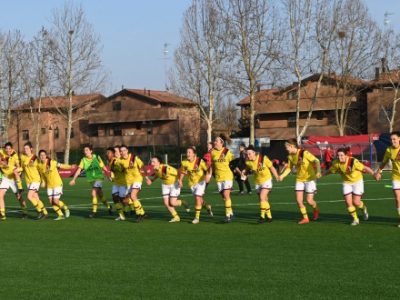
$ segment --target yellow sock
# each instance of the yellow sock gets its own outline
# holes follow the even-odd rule
[[[109,204],[104,196],[103,196],[101,197],[100,198],[101,202],[105,205],[107,209],[110,209],[110,204]]]
[[[303,217],[303,219],[308,219],[308,216],[307,211],[305,207],[303,207],[299,209],[301,210],[300,211]]]
[[[37,199],[38,203],[38,206],[41,212],[45,215],[49,214],[48,213],[47,210],[44,206],[43,202],[39,199]]]
[[[93,213],[97,213],[98,201],[97,197],[92,197],[92,211]]]
[[[195,209],[195,217],[196,219],[200,219],[200,217],[202,206],[197,206],[196,204]]]
[[[400,218],[400,207],[398,209],[397,207],[397,211]]]
[[[34,206],[37,211],[37,212],[41,212],[41,208],[40,207],[37,199],[32,199],[31,202],[33,206]]]
[[[62,211],[60,207],[56,205],[52,205],[53,209],[58,216],[63,216],[63,215]]]
[[[142,215],[144,214],[144,210],[142,206],[140,201],[136,199],[134,200],[133,201],[134,208],[136,215]]]
[[[359,220],[356,209],[354,206],[351,206],[347,208],[349,213],[353,218],[354,221],[358,221]]]
[[[0,213],[3,219],[5,219],[5,215],[6,217],[5,212],[5,208],[0,208]]]
[[[65,210],[63,211],[68,210],[68,207],[67,206],[63,201],[59,200],[59,207],[63,209]]]
[[[226,216],[229,216],[233,214],[232,205],[231,199],[230,198],[226,200],[225,201],[225,212]]]
[[[362,208],[363,210],[365,206],[363,202],[364,201],[360,201],[360,205],[356,205],[357,208],[362,210]]]
[[[261,218],[265,218],[266,208],[266,203],[268,203],[264,201],[260,201],[260,216]]]
[[[266,208],[265,213],[266,211],[267,218],[272,219],[272,216],[269,202],[265,202],[266,204]]]
[[[172,212],[171,213],[171,214],[173,218],[178,217],[179,217],[178,214],[174,208]]]
[[[117,212],[118,213],[124,212],[123,211],[123,206],[120,202],[116,202],[118,203],[115,203],[115,208]]]

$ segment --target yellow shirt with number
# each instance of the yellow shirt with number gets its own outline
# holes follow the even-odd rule
[[[189,186],[191,187],[195,185],[204,180],[205,176],[205,172],[206,173],[208,169],[207,165],[204,160],[200,158],[197,158],[191,162],[187,160],[182,161],[181,166],[181,170],[185,173],[187,173]]]
[[[227,152],[225,147],[224,147],[220,150],[218,150],[214,148],[211,152],[211,157],[213,172],[215,176],[216,181],[219,182],[225,181],[229,181],[233,180],[233,174],[229,166],[230,162],[234,159],[232,152],[227,149]],[[225,150],[225,155],[224,153]]]
[[[44,162],[40,161],[38,163],[38,169],[40,174],[42,178],[45,182],[47,188],[54,189],[54,188],[59,187],[63,185],[63,183],[58,171],[58,168],[69,169],[71,168],[71,166],[59,163],[57,161],[50,159],[48,159]]]
[[[314,166],[315,164],[319,164],[319,160],[312,154],[306,150],[298,149],[297,153],[288,155],[288,167],[290,171],[294,166],[297,170],[296,181],[302,182],[306,182],[311,181],[316,179],[316,176]]]
[[[22,170],[23,170],[25,177],[26,184],[28,185],[34,182],[41,182],[41,178],[38,169],[38,165],[39,161],[36,155],[26,156],[28,155],[22,154],[20,158]]]
[[[261,154],[257,154],[255,160],[246,160],[246,169],[254,172],[255,176],[255,183],[259,185],[264,183],[272,178],[271,174],[270,169],[273,165],[269,158],[266,156],[262,156]],[[260,158],[261,156],[261,160],[260,162]]]
[[[133,154],[129,154],[127,159],[121,158],[120,158],[118,162],[124,174],[126,183],[128,185],[134,184],[132,183],[136,182],[141,182],[143,181],[143,177],[140,172],[140,170],[144,165],[141,159],[137,156],[133,156]]]
[[[160,164],[159,168],[157,169],[155,169],[155,177],[161,179],[163,184],[168,185],[175,184],[175,183],[178,179],[178,173],[177,169],[171,166],[164,164]]]
[[[364,169],[364,165],[358,160],[357,159],[348,157],[344,163],[342,163],[338,160],[337,159],[333,161],[331,168],[328,170],[332,173],[339,173],[341,176],[344,183],[348,183],[350,184],[355,183],[363,179],[363,177],[362,173]],[[351,159],[352,161],[349,160]]]
[[[5,165],[1,164],[0,167],[2,174],[9,179],[13,180],[17,179],[15,177],[14,170],[20,166],[19,159],[17,153],[14,151],[9,157],[4,150],[1,154],[2,155],[2,159],[5,163]]]
[[[396,148],[394,148],[391,146],[386,149],[382,163],[382,165],[388,164],[389,159],[392,163],[392,180],[400,181],[400,147]]]

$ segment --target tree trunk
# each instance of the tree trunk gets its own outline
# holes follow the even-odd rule
[[[65,147],[64,158],[64,162],[65,164],[69,164],[70,150],[70,146],[72,123],[72,113],[73,109],[72,102],[72,90],[70,90],[69,95],[69,106],[68,111],[67,126],[67,130],[65,140],[66,144]]]
[[[255,145],[255,89],[255,85],[253,81],[250,81],[250,124],[250,131],[249,144],[254,145]]]
[[[208,124],[207,131],[207,142],[211,142],[212,140],[212,133],[213,123],[214,105],[214,96],[212,92],[210,92],[209,95],[209,111],[207,121],[207,126]]]

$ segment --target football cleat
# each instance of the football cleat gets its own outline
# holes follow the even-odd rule
[[[89,214],[89,218],[94,219],[92,218],[96,218],[97,214],[98,213],[92,212],[93,213]]]
[[[364,205],[363,214],[363,220],[366,221],[369,219],[369,215],[367,209],[366,205],[365,207]]]
[[[231,223],[231,222],[233,218],[233,214],[229,215],[228,214],[225,218],[224,222],[227,223]]]
[[[126,216],[120,215],[114,220],[117,221],[125,221],[126,220],[125,217]]]
[[[313,220],[316,221],[319,219],[319,209],[314,209],[313,216]]]
[[[180,222],[180,217],[178,216],[176,216],[172,218],[169,222],[170,223]]]
[[[194,220],[193,218],[192,224],[198,224],[200,222],[199,219],[195,218]]]
[[[65,218],[69,218],[70,216],[70,211],[71,210],[67,209],[65,211]]]
[[[359,220],[353,220],[351,224],[349,225],[354,226],[360,225],[359,224]]]
[[[28,215],[26,213],[22,213],[21,218],[24,219],[28,219]]]
[[[308,218],[304,218],[298,222],[299,225],[308,224],[310,222]]]
[[[62,215],[60,216],[59,216],[53,220],[57,221],[63,220],[66,218]]]
[[[258,223],[260,224],[264,224],[266,220],[265,218],[261,217],[260,216]]]
[[[0,214],[0,220],[6,220],[6,216],[2,214]]]

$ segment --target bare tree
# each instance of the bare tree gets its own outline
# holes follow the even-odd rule
[[[193,0],[191,6],[185,11],[183,25],[181,31],[181,40],[180,45],[175,52],[175,69],[170,80],[173,90],[177,93],[189,98],[193,99],[199,104],[202,117],[207,125],[207,140],[211,142],[216,103],[221,100],[223,89],[223,77],[224,67],[227,56],[226,50],[227,38],[226,34],[227,30],[227,24],[223,22],[219,10],[214,1],[210,0]]]
[[[21,75],[23,68],[23,51],[25,47],[25,43],[20,32],[18,31],[10,31],[5,35],[0,58],[0,65],[2,65],[1,96],[1,107],[4,136],[5,141],[9,139],[8,132],[12,117],[12,109],[20,102],[21,94]]]
[[[220,123],[221,127],[222,128],[226,129],[226,130],[230,136],[234,131],[238,129],[238,109],[234,102],[232,97],[228,97],[225,101],[221,101],[216,109],[216,120]]]
[[[329,53],[336,29],[334,21],[338,13],[336,1],[322,0],[286,0],[284,3],[284,10],[288,19],[288,29],[290,33],[285,41],[286,50],[282,62],[286,67],[285,69],[291,72],[296,79],[296,140],[300,144],[302,138],[305,134],[309,125],[324,75],[327,71]],[[303,88],[303,79],[313,73],[317,74],[318,77],[316,86],[309,91]],[[305,120],[301,120],[301,112],[303,100],[311,100],[308,107]]]
[[[105,82],[105,73],[102,72],[102,62],[100,56],[99,38],[94,32],[92,25],[88,23],[82,6],[75,6],[71,3],[66,3],[63,8],[59,9],[53,11],[51,23],[50,38],[51,52],[50,50],[52,72],[55,77],[55,84],[58,91],[68,99],[68,108],[65,110],[57,108],[58,112],[67,120],[66,141],[64,156],[65,163],[69,163],[70,141],[72,126],[78,119],[74,119],[73,113],[76,107],[73,101],[73,94],[85,91],[97,91],[102,87]]]
[[[259,84],[272,74],[271,70],[279,57],[279,51],[283,35],[277,11],[270,0],[228,0],[219,2],[219,6],[229,27],[229,33],[231,40],[230,48],[231,52],[230,63],[231,71],[226,81],[230,84],[230,88],[236,94],[247,95],[250,99],[250,111],[249,115],[250,135],[250,143],[254,145],[255,137],[255,101],[257,89]]]
[[[397,112],[399,108],[398,105],[400,102],[400,33],[395,33],[393,29],[389,29],[384,32],[383,41],[382,56],[382,74],[379,75],[377,79],[378,80],[377,85],[381,87],[381,93],[382,93],[380,109],[383,111],[387,121],[388,122],[389,132],[393,132],[395,129],[396,121],[398,122]]]
[[[358,78],[366,78],[376,61],[381,45],[381,33],[376,23],[371,17],[366,6],[362,0],[346,0],[344,1],[337,1],[337,13],[335,17],[333,26],[337,28],[335,37],[330,54],[330,70],[335,72],[336,90],[336,106],[335,115],[336,123],[340,136],[346,135],[346,129],[350,126],[348,118],[352,105],[362,92],[365,87]]]

